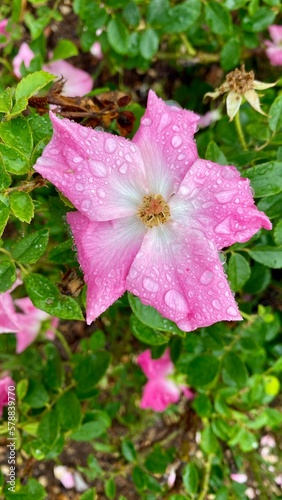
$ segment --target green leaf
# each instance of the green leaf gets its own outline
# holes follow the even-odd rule
[[[47,247],[49,238],[49,229],[42,229],[23,238],[17,242],[12,250],[12,254],[15,260],[21,263],[26,264],[34,264],[44,253]]]
[[[272,161],[250,168],[244,172],[244,176],[250,179],[252,186],[255,192],[255,197],[261,197],[270,196],[279,193],[282,189],[281,162]]]
[[[245,387],[247,383],[247,378],[248,376],[246,368],[244,364],[237,354],[232,352],[228,352],[224,357],[223,364],[222,375],[223,379],[226,384],[231,386],[235,386],[239,388]]]
[[[51,262],[60,263],[58,264],[64,263],[64,265],[72,263],[76,260],[75,259],[74,253],[72,249],[73,245],[73,242],[70,238],[62,243],[52,248],[49,254],[49,259]]]
[[[29,479],[26,485],[21,487],[15,491],[9,490],[5,491],[5,500],[42,500],[46,499],[46,492],[43,486],[39,482],[32,478],[33,479]]]
[[[238,253],[233,253],[230,258],[228,264],[228,278],[230,282],[232,290],[236,292],[240,290],[249,278],[251,273],[251,269],[247,261],[243,256]]]
[[[251,16],[244,16],[242,23],[243,28],[247,31],[256,32],[261,32],[268,28],[274,21],[276,16],[276,12],[266,7],[262,7],[257,9],[255,13]]]
[[[6,171],[4,166],[4,162],[2,157],[0,154],[0,191],[4,190],[9,187],[12,181],[11,177]]]
[[[10,289],[16,279],[16,268],[14,263],[5,257],[5,259],[0,261],[0,293],[2,293]]]
[[[240,59],[241,50],[241,46],[238,39],[234,37],[229,39],[221,51],[220,57],[221,65],[225,71],[229,71],[233,69],[237,66],[239,65]]]
[[[171,461],[173,456],[170,450],[166,450],[162,449],[160,445],[156,445],[153,450],[146,458],[145,462],[145,466],[149,472],[151,472],[155,474],[164,474],[167,468],[167,467]]]
[[[48,402],[49,398],[49,396],[43,384],[40,382],[36,380],[30,379],[28,388],[27,393],[24,399],[24,402],[28,404],[31,408],[41,408],[45,406]]]
[[[80,423],[81,419],[81,409],[79,401],[77,397],[73,391],[68,391],[60,397],[56,404],[56,409],[58,416],[59,422],[63,430],[72,430],[78,427]]]
[[[15,148],[22,153],[27,157],[29,157],[32,151],[33,147],[33,141],[32,137],[31,130],[27,121],[24,117],[20,116],[12,120],[0,123],[0,137],[4,143],[11,147]]]
[[[134,445],[131,441],[124,439],[122,442],[121,447],[122,453],[124,457],[128,462],[132,462],[136,461],[137,457],[136,452]]]
[[[140,43],[140,52],[143,57],[148,60],[151,60],[152,58],[156,53],[158,49],[159,43],[159,38],[157,34],[153,29],[149,28],[146,29],[146,30],[141,33],[140,40],[139,45]]]
[[[207,148],[205,158],[210,161],[218,163],[222,165],[226,165],[229,163],[228,162],[224,154],[213,140],[211,140],[208,145]]]
[[[97,500],[97,495],[96,490],[95,488],[91,488],[86,491],[80,496],[80,500]]]
[[[213,382],[217,375],[219,371],[220,364],[218,358],[209,354],[202,354],[193,358],[187,365],[187,373],[188,385],[191,385],[193,387],[200,387],[208,385]]]
[[[255,262],[251,269],[251,275],[247,282],[246,282],[244,286],[244,290],[248,293],[254,294],[259,293],[266,289],[269,284],[271,280],[271,274],[270,269],[260,264]]]
[[[271,219],[279,216],[280,218],[281,214],[282,196],[282,192],[275,196],[270,196],[263,199],[259,201],[258,205],[258,209],[265,212],[267,216]]]
[[[273,102],[269,110],[269,119],[268,117],[269,125],[270,129],[274,132],[280,131],[278,130],[282,128],[282,95],[279,95]]]
[[[218,452],[219,448],[219,444],[217,439],[210,425],[207,425],[203,430],[201,433],[201,447],[205,453],[210,454],[215,454]]]
[[[34,215],[34,207],[32,199],[29,194],[25,192],[21,192],[17,191],[12,193],[9,197],[11,209],[13,213],[20,221],[30,223],[30,222]]]
[[[223,35],[231,32],[232,20],[229,12],[223,5],[218,3],[214,1],[209,1],[205,6],[205,15],[206,21],[212,32],[219,35]]]
[[[83,399],[92,396],[94,390],[96,385],[105,374],[110,362],[110,356],[108,352],[101,350],[91,354],[83,355],[79,355],[77,358],[73,376],[77,384],[76,389],[79,398]]]
[[[107,497],[107,498],[111,500],[115,498],[116,494],[116,486],[115,482],[113,478],[110,478],[105,481],[105,493]]]
[[[30,170],[30,165],[27,157],[20,152],[20,151],[13,147],[0,143],[0,155],[4,164],[5,169],[9,172],[16,175],[22,175],[26,173]]]
[[[161,24],[162,31],[166,33],[178,33],[183,32],[194,25],[200,16],[201,12],[201,0],[187,0],[178,5],[177,5],[166,10],[166,8],[163,4],[162,16],[167,13],[166,17],[163,23],[161,18],[158,19],[158,24]]]
[[[129,45],[129,32],[123,22],[121,18],[117,16],[116,18],[112,18],[109,22],[107,28],[107,34],[109,43],[112,48],[119,54],[123,55],[127,53]]]
[[[282,246],[273,247],[271,246],[258,246],[248,251],[250,256],[256,261],[266,266],[271,268],[278,269],[282,267]]]
[[[12,118],[23,112],[27,107],[28,105],[28,99],[27,97],[23,97],[19,99],[18,99],[8,116],[10,117],[8,118]]]
[[[9,87],[7,87],[0,95],[0,112],[7,113],[9,112],[12,107],[12,102],[13,90]]]
[[[206,417],[208,418],[211,415],[212,411],[212,406],[209,398],[206,394],[200,393],[196,395],[196,396],[192,403],[192,406],[196,412],[201,418]]]
[[[50,343],[44,346],[45,354],[47,358],[46,364],[44,368],[44,382],[46,387],[56,391],[62,386],[64,374],[61,357],[57,349],[54,344]]]
[[[128,294],[129,303],[134,313],[140,321],[151,328],[179,335],[184,336],[183,331],[178,328],[175,323],[167,319],[162,317],[160,313],[156,311],[153,307],[142,304],[139,298],[133,295]]]
[[[148,4],[146,18],[148,24],[153,24],[151,25],[157,24],[157,25],[161,24],[162,26],[163,22],[163,18],[167,18],[166,14],[169,9],[169,1],[167,0],[151,0]]]
[[[191,463],[186,464],[182,472],[182,474],[183,484],[186,491],[189,495],[194,495],[197,493],[199,484],[199,474],[198,469],[194,462],[189,462]]]
[[[47,445],[52,446],[52,445],[56,440],[58,436],[59,432],[59,426],[58,419],[56,413],[55,413],[51,411],[51,412],[46,413],[41,420],[38,427],[38,437],[42,439]]]
[[[52,61],[55,60],[66,59],[70,57],[78,55],[78,49],[76,45],[74,43],[67,39],[59,39],[59,41],[53,52]]]
[[[106,422],[100,420],[98,421],[91,421],[83,424],[76,432],[72,433],[70,437],[74,440],[83,442],[84,441],[86,442],[90,440],[95,439],[103,434],[106,430],[108,426]]]
[[[274,233],[274,238],[276,245],[282,245],[282,220],[278,222],[279,223],[275,226]]]
[[[1,237],[8,221],[10,213],[10,206],[8,205],[9,206],[5,205],[0,199],[0,237]]]
[[[141,17],[139,9],[137,5],[132,1],[130,1],[125,7],[122,12],[122,14],[123,18],[128,25],[133,27],[137,27],[139,24]]]
[[[18,382],[17,383],[16,388],[16,392],[18,401],[20,401],[26,396],[28,388],[28,385],[29,383],[27,379],[22,379]]]
[[[48,84],[56,79],[56,76],[50,74],[44,71],[37,71],[27,76],[21,80],[16,89],[15,95],[16,101],[18,101],[23,98],[29,98],[39,91],[39,90],[43,88]]]
[[[25,284],[27,292],[33,303],[36,307],[52,315],[62,319],[82,320],[84,319],[78,304],[72,297],[63,296],[53,282],[46,277],[39,274],[33,273],[25,277]]]
[[[134,315],[131,315],[130,320],[130,324],[132,332],[137,339],[146,344],[154,346],[158,346],[167,343],[169,339],[167,335],[163,333],[158,330],[154,330],[143,323]]]

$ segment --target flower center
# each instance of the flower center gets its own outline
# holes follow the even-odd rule
[[[246,72],[243,64],[240,69],[237,68],[233,71],[227,74],[226,79],[227,83],[229,84],[230,90],[242,95],[247,91],[253,89],[254,77],[254,71]]]
[[[137,216],[140,218],[147,228],[150,228],[166,222],[170,219],[170,210],[169,206],[164,199],[159,193],[155,195],[144,195],[142,204],[138,207]]]

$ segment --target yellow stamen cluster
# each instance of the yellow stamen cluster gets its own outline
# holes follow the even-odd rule
[[[137,216],[140,218],[147,228],[151,228],[160,224],[167,222],[170,218],[170,210],[169,206],[164,199],[159,193],[155,195],[145,195],[143,198],[143,202],[138,209]]]

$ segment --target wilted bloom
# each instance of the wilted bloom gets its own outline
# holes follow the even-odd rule
[[[12,300],[11,292],[17,285],[21,283],[18,279],[15,285],[10,290],[1,294],[0,295],[0,333],[15,333],[17,341],[16,353],[20,353],[28,347],[35,339],[42,329],[42,322],[49,320],[50,324],[45,334],[47,338],[51,339],[54,338],[54,330],[58,325],[59,319],[51,316],[47,313],[36,308],[32,303],[29,297]],[[23,312],[17,312],[14,306],[16,306]]]
[[[164,411],[170,404],[175,403],[180,399],[181,391],[189,399],[193,399],[194,393],[184,384],[180,384],[169,378],[174,372],[174,366],[170,358],[170,352],[168,348],[159,359],[152,359],[150,350],[149,349],[138,355],[137,362],[148,379],[148,381],[143,389],[143,393],[140,405],[142,409],[150,408],[155,411],[160,412]]]
[[[44,65],[42,69],[56,76],[65,80],[62,95],[71,97],[82,96],[90,92],[93,86],[93,81],[91,76],[83,70],[77,68],[64,60],[55,60],[57,61],[50,62]],[[21,78],[20,68],[22,63],[23,62],[28,69],[30,63],[35,56],[34,52],[30,48],[27,43],[23,42],[21,45],[18,53],[13,60],[13,70],[15,75],[19,78]]]
[[[272,37],[273,42],[266,40],[265,43],[267,47],[266,49],[266,53],[269,59],[271,64],[274,66],[278,66],[282,65],[282,26],[278,25],[273,25],[268,27],[270,35],[271,39]]]
[[[69,489],[74,487],[75,485],[74,478],[72,473],[67,467],[63,466],[55,466],[54,469],[54,474],[55,478],[59,480],[66,489]]]
[[[243,64],[240,69],[237,69],[227,74],[225,82],[217,89],[213,92],[209,92],[205,94],[205,97],[210,97],[215,99],[224,94],[227,93],[226,103],[227,113],[231,120],[235,117],[244,99],[258,112],[265,115],[260,106],[259,96],[255,90],[263,90],[274,86],[277,83],[266,83],[255,80],[253,71],[246,72]]]
[[[230,475],[230,478],[234,481],[242,484],[246,482],[248,478],[246,474],[242,473],[234,473]]]
[[[199,159],[193,136],[197,126],[198,117],[193,113],[174,106],[169,106],[150,91],[147,108],[139,129],[132,141],[103,132],[90,129],[65,119],[61,120],[51,113],[54,135],[35,165],[35,170],[49,180],[70,199],[79,212],[70,212],[66,218],[71,226],[78,252],[78,257],[88,287],[87,304],[87,320],[89,324],[103,312],[127,290],[138,296],[143,303],[155,307],[163,316],[172,320],[183,330],[188,331],[223,320],[241,320],[240,314],[229,286],[218,254],[219,250],[236,242],[245,242],[262,227],[270,229],[271,224],[267,217],[255,207],[248,179],[242,179],[235,167],[225,166]]]
[[[4,375],[0,380],[0,418],[2,417],[3,411],[3,407],[8,405],[8,394],[9,388],[11,385],[13,389],[15,387],[15,383],[11,378],[10,376],[6,375]]]

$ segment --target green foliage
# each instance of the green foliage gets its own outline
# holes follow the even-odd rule
[[[280,493],[274,479],[281,471],[281,454],[278,447],[282,424],[281,401],[282,364],[281,310],[282,218],[282,100],[279,68],[269,64],[262,42],[270,38],[268,26],[280,23],[281,9],[279,0],[229,0],[204,2],[200,0],[108,0],[104,2],[77,0],[56,8],[45,0],[5,1],[0,8],[1,19],[8,18],[7,35],[1,35],[0,124],[0,349],[1,378],[8,372],[15,381],[18,467],[19,471],[14,491],[9,490],[5,475],[0,474],[0,497],[9,500],[42,500],[51,495],[52,485],[42,486],[37,480],[36,461],[48,466],[48,480],[52,472],[51,461],[64,465],[66,448],[75,459],[70,470],[82,475],[88,489],[80,495],[81,500],[93,500],[99,497],[122,500],[134,496],[144,500],[180,500],[212,497],[217,500],[244,499],[246,486],[230,480],[231,472],[247,472],[249,487],[259,490],[262,498],[278,498]],[[73,205],[34,171],[33,166],[54,133],[48,113],[50,103],[57,106],[55,112],[84,124],[91,114],[94,128],[103,113],[114,118],[100,125],[108,132],[120,135],[118,112],[133,113],[135,120],[130,138],[138,129],[149,87],[163,98],[178,101],[182,107],[202,115],[218,108],[217,120],[196,134],[199,156],[222,165],[234,165],[254,190],[255,203],[273,222],[273,231],[262,230],[249,240],[223,250],[224,269],[243,318],[242,322],[222,322],[188,333],[131,294],[124,295],[90,326],[85,324],[86,289],[66,220],[67,212],[74,209]],[[155,361],[169,348],[174,368],[166,377],[183,392],[188,385],[195,395],[191,401],[182,393],[180,401],[159,413],[141,409],[138,404],[148,381],[136,363],[137,354],[149,348]],[[225,75],[242,64],[255,72],[255,80],[278,83],[259,97],[265,115],[259,114],[244,101],[236,119],[229,123],[222,96],[211,104],[203,95],[223,83]],[[93,102],[98,110],[97,114],[83,98],[62,97],[53,85],[56,77],[42,70],[51,52],[53,61],[72,58],[69,62],[91,74],[95,83]],[[16,349],[21,332],[5,333],[1,321],[10,296],[2,294],[14,287],[17,277],[23,282],[12,293],[13,300],[28,296],[43,319],[34,327],[32,343],[19,354]],[[23,79],[17,80],[13,72],[13,61],[24,39],[36,55],[30,66],[22,65]],[[132,103],[116,108],[116,89],[132,96]],[[276,444],[263,454],[260,439],[268,433]],[[0,434],[5,439],[7,435],[8,408],[4,406]],[[89,52],[94,42],[100,42],[103,55],[101,62]],[[22,460],[31,465],[31,470],[22,468]],[[238,214],[247,208],[238,203]],[[58,325],[51,316],[61,319]]]

